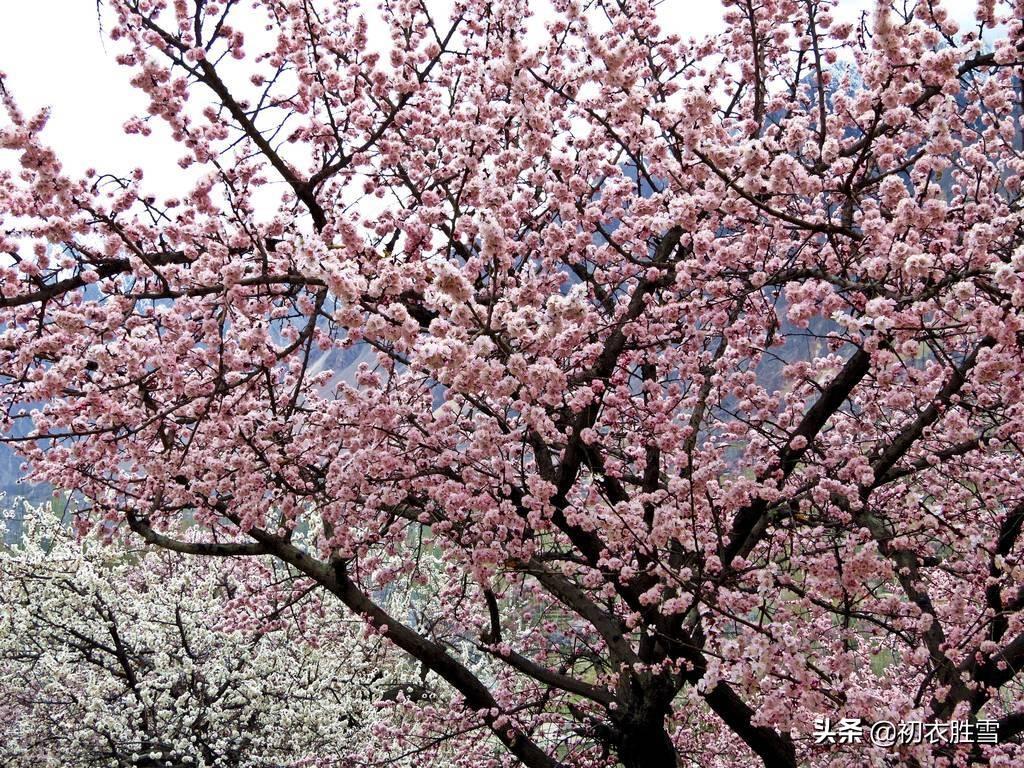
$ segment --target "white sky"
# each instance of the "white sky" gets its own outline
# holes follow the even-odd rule
[[[154,152],[155,147],[145,138],[124,135],[122,126],[126,119],[145,110],[147,99],[128,85],[129,71],[114,62],[114,47],[100,32],[95,0],[0,0],[0,70],[7,74],[8,86],[22,110],[30,115],[44,106],[51,106],[51,118],[43,135],[69,169],[79,171],[88,167],[123,172],[138,166],[147,168],[147,176],[174,177],[178,152],[166,132],[162,134],[164,151]]]
[[[90,167],[124,174],[136,166],[145,168],[147,181],[163,193],[182,193],[183,174],[176,164],[180,152],[169,139],[169,132],[153,121],[153,137],[125,136],[121,127],[127,118],[144,110],[146,101],[128,85],[129,71],[115,64],[113,44],[105,41],[99,27],[95,0],[0,0],[0,65],[19,104],[28,114],[48,104],[53,112],[43,137],[56,149],[69,171],[80,171]],[[700,36],[721,29],[721,6],[719,0],[668,0],[661,5],[667,29],[677,24],[683,37]],[[946,5],[959,19],[971,19],[976,6],[975,0],[947,0]],[[840,10],[844,16],[874,7],[874,0],[840,0]],[[368,0],[367,7],[372,9],[376,0]]]

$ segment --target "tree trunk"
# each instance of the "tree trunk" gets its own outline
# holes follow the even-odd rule
[[[676,751],[664,727],[663,720],[659,719],[624,727],[617,751],[619,758],[624,768],[677,768],[678,760]]]

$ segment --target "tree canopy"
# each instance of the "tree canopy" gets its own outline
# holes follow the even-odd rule
[[[646,768],[719,765],[1012,764],[1020,753],[1024,612],[1022,442],[1024,438],[1024,146],[1021,127],[1024,2],[979,1],[974,22],[961,28],[941,1],[877,3],[873,13],[850,20],[829,0],[728,0],[722,34],[689,40],[683,3],[557,0],[536,20],[525,0],[455,0],[448,14],[421,0],[386,0],[372,30],[358,4],[344,0],[111,0],[110,39],[149,109],[125,128],[142,136],[166,122],[196,183],[176,198],[148,185],[143,169],[69,175],[45,140],[46,114],[23,115],[7,90],[0,147],[19,164],[0,177],[0,395],[3,425],[36,478],[81,497],[80,523],[183,554],[277,559],[315,583],[455,693],[449,706],[419,702],[416,716],[439,731],[484,733],[477,764]],[[1000,743],[816,744],[811,729],[817,717],[896,721],[998,720]],[[391,611],[386,595],[424,586],[411,611]]]

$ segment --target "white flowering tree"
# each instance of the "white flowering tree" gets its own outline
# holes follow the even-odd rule
[[[377,635],[364,633],[361,622],[342,615],[280,565],[255,559],[194,558],[163,550],[140,551],[103,542],[96,533],[79,538],[53,514],[26,506],[24,532],[0,557],[0,765],[12,768],[51,766],[171,767],[180,768],[255,766],[351,766],[354,752],[384,764],[463,765],[460,745],[407,721],[409,704],[434,699],[445,709],[444,693],[416,667],[399,659]]]

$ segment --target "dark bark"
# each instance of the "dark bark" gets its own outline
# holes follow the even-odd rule
[[[753,710],[745,703],[729,688],[723,684],[719,684],[704,698],[715,712],[762,760],[766,768],[796,768],[795,748],[791,739],[770,728],[752,725]]]
[[[664,727],[664,716],[655,716],[653,719],[627,726],[621,735],[617,753],[624,768],[677,768],[678,762],[677,753]]]

